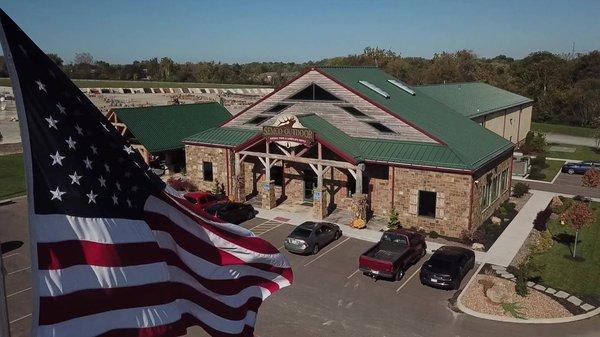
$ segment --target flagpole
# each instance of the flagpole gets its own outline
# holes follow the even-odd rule
[[[0,336],[10,337],[10,332],[8,314],[6,293],[5,284],[5,270],[3,264],[3,259],[1,256],[1,249],[0,251]]]

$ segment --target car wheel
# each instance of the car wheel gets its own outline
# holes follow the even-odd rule
[[[342,232],[338,230],[335,235],[334,240],[338,240],[342,235]]]
[[[319,250],[320,249],[318,244],[315,244],[313,248],[312,253],[314,255],[318,254]]]
[[[568,169],[567,173],[571,175],[575,173],[576,172],[572,169]]]
[[[451,287],[455,290],[459,290],[460,288],[460,280],[454,280],[453,283],[453,287]]]
[[[395,281],[398,281],[402,279],[404,275],[404,271],[403,268],[399,268],[399,269],[395,275],[394,277]]]

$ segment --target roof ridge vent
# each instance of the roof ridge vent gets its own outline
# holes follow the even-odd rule
[[[398,80],[394,79],[388,79],[390,80],[386,80],[390,83],[404,91],[413,96],[415,96],[415,91],[411,89],[408,85]]]
[[[363,85],[379,94],[385,98],[388,99],[391,97],[389,93],[388,93],[382,89],[371,83],[367,81],[361,80],[358,81],[358,82]]]

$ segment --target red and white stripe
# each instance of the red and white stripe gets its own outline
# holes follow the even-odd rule
[[[37,284],[39,299],[39,323],[36,336],[176,336],[184,334],[189,325],[200,325],[213,336],[252,336],[258,308],[264,299],[281,288],[291,284],[293,275],[288,261],[276,248],[246,229],[192,212],[180,200],[165,193],[149,196],[145,206],[145,221],[139,220],[76,217],[64,215],[35,215],[31,222],[35,225],[38,257]]]

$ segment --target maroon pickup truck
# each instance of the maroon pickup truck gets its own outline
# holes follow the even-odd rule
[[[402,229],[397,229],[384,232],[379,242],[364,253],[359,259],[359,269],[366,275],[377,277],[377,276],[399,280],[403,277],[405,271],[410,265],[415,263],[426,254],[426,243],[422,235]]]

